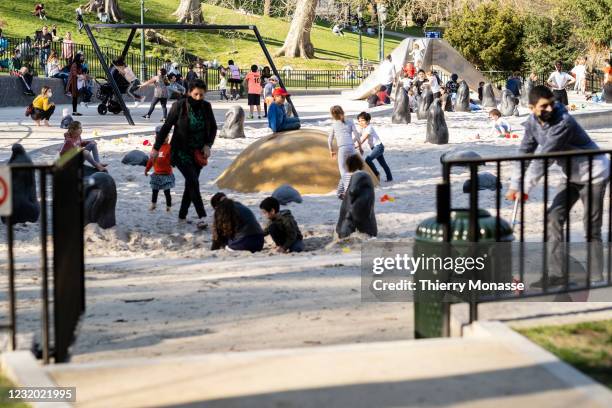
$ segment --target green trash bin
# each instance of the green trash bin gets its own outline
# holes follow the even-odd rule
[[[462,209],[451,212],[451,246],[444,245],[444,225],[437,222],[435,217],[429,218],[420,223],[417,228],[413,255],[437,256],[460,256],[475,246],[468,241],[469,221],[469,210]],[[450,306],[453,301],[448,299],[443,301],[439,293],[424,293],[417,290],[415,294],[414,305],[414,334],[416,338],[448,337],[450,328]],[[491,260],[491,266],[487,271],[490,275],[488,279],[499,281],[512,281],[511,253],[504,253],[499,251],[511,251],[510,245],[494,246],[496,242],[496,219],[487,210],[479,209],[478,220],[480,234],[477,250],[487,252]],[[500,242],[510,242],[514,240],[512,228],[508,222],[501,218],[500,223]],[[416,280],[425,275],[430,277],[434,275],[443,281],[446,277],[438,271],[429,271],[425,269],[415,275]],[[443,254],[443,250],[453,252]],[[468,301],[459,299],[456,301]]]

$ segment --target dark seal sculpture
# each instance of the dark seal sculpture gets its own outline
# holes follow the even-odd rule
[[[445,121],[444,111],[442,109],[440,100],[436,99],[431,105],[427,119],[426,142],[437,144],[448,144],[449,135],[448,128]]]
[[[233,105],[225,114],[225,119],[223,127],[219,133],[219,137],[231,139],[242,138],[246,138],[244,131],[245,113],[242,107],[237,105]]]
[[[470,107],[469,105],[470,101],[470,91],[468,86],[465,81],[461,81],[459,84],[456,96],[455,109],[456,112],[470,112]]]
[[[495,95],[493,89],[493,85],[490,83],[486,83],[483,88],[482,105],[484,107],[492,108],[496,108],[497,106]]]
[[[510,116],[517,115],[518,117],[517,99],[514,95],[510,90],[505,89],[502,92],[500,107],[500,111],[503,116]]]
[[[495,191],[502,188],[501,184],[498,180],[496,176],[488,172],[478,173],[478,190],[490,190]],[[463,193],[469,193],[471,188],[471,180],[469,179],[464,182],[463,187]]]
[[[427,119],[428,115],[429,108],[433,101],[433,95],[429,87],[425,87],[425,88],[422,92],[418,107],[417,114],[417,119]]]
[[[13,169],[11,175],[12,193],[12,207],[11,224],[30,222],[37,222],[40,214],[40,206],[37,198],[35,178],[34,170],[28,169]],[[11,164],[32,164],[32,161],[21,144],[14,144],[12,147],[12,153],[8,163]],[[3,223],[6,223],[6,218],[2,217]]]
[[[444,161],[451,160],[475,159],[481,159],[482,157],[477,153],[473,151],[467,150],[459,150],[459,151],[443,153],[440,157],[440,163],[444,164]]]
[[[275,189],[273,193],[272,192],[272,197],[278,200],[281,205],[286,205],[291,202],[300,203],[303,201],[301,196],[299,192],[289,184],[284,184]]]
[[[407,92],[403,88],[399,87],[397,94],[391,120],[393,124],[407,124],[411,122],[409,99]]]
[[[85,188],[85,220],[86,224],[93,223],[97,223],[100,227],[105,229],[110,228],[116,225],[115,212],[117,197],[116,185],[113,178],[107,173],[103,172],[97,172],[84,180]]]
[[[348,188],[345,193],[341,206],[339,217],[336,228],[339,238],[346,238],[356,231],[367,234],[371,236],[377,236],[377,224],[374,210],[375,198],[374,185],[371,176],[364,171],[357,171],[352,176]]]
[[[135,166],[146,166],[149,158],[147,154],[139,150],[132,150],[125,155],[122,159],[121,163],[123,164]]]

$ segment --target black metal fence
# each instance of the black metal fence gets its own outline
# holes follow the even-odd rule
[[[555,162],[567,169],[577,168],[576,160],[582,160],[589,164],[583,188],[587,189],[587,202],[584,210],[589,214],[593,214],[594,201],[593,197],[594,183],[594,161],[598,160],[597,156],[604,155],[610,158],[612,150],[583,150],[575,151],[517,156],[449,160],[443,162],[443,182],[437,186],[437,220],[444,228],[443,241],[448,242],[454,239],[451,229],[451,212],[455,210],[452,203],[452,168],[469,167],[469,224],[467,242],[478,242],[482,233],[479,223],[479,168],[492,165],[497,180],[503,180],[502,163],[512,163],[520,174],[518,195],[523,198],[525,191],[525,177],[529,163],[541,160],[543,167],[543,193],[542,204],[543,220],[540,225],[542,233],[542,240],[530,238],[529,245],[535,242],[550,243],[549,218],[549,197],[550,171],[549,166]],[[502,300],[509,300],[540,296],[545,296],[612,287],[612,177],[597,183],[605,183],[602,188],[608,188],[608,207],[601,209],[602,218],[607,214],[607,245],[600,245],[607,255],[601,259],[607,259],[604,278],[595,287],[591,285],[591,273],[594,256],[591,243],[599,244],[594,229],[598,227],[592,222],[585,222],[586,246],[586,274],[583,281],[573,280],[570,287],[570,250],[567,244],[562,245],[564,261],[561,266],[562,278],[563,285],[550,287],[546,284],[548,280],[547,251],[543,251],[541,278],[543,284],[541,292],[495,295],[479,299],[480,303]],[[515,204],[515,214],[518,218],[519,251],[526,251],[525,225],[540,222],[534,221],[535,211],[526,211],[524,200],[518,200]],[[501,223],[502,192],[498,187],[495,192],[495,241],[499,242],[502,236]],[[564,223],[564,238],[566,244],[571,242],[571,205],[566,205],[562,219]],[[565,177],[565,202],[575,202],[578,197],[570,197],[573,192],[572,177]],[[478,319],[478,302],[471,302],[470,307],[470,322]],[[523,281],[525,270],[524,255],[519,253],[519,281]],[[607,171],[612,175],[612,164]],[[446,307],[446,313],[450,313],[450,307]]]
[[[338,70],[308,70],[280,69],[281,78],[288,89],[309,89],[356,88],[373,70],[375,66],[371,65],[367,68],[362,69],[349,67]],[[3,37],[0,41],[0,72],[8,70],[8,62],[12,55],[12,51],[17,47],[23,50],[31,50],[23,54],[23,61],[39,75],[44,75],[45,70],[40,58],[42,54],[34,45],[33,40],[30,46],[24,45],[25,40],[21,38]],[[84,54],[90,75],[97,77],[104,77],[104,73],[91,44],[72,44],[73,54],[79,51]],[[220,68],[216,67],[203,67],[195,71],[200,78],[204,79],[210,90],[218,90]],[[155,76],[161,67],[169,68],[166,61],[161,58],[147,55],[145,59],[146,69],[146,77]],[[483,75],[496,86],[503,89],[512,71],[482,71]],[[604,74],[600,71],[594,71],[587,74],[587,90],[596,92],[602,89]],[[127,52],[125,60],[135,73],[140,73],[141,54],[133,52]],[[99,47],[109,62],[121,55],[123,51],[109,47]],[[56,51],[61,61],[65,62],[62,51],[63,43],[55,40],[51,45],[51,49]],[[537,85],[544,84],[550,75],[549,71],[537,73]],[[183,62],[178,68],[182,75],[186,75],[189,65]],[[441,82],[446,83],[450,78],[449,74],[440,72]],[[529,76],[529,72],[523,72],[519,75],[524,79]],[[248,73],[248,69],[241,69],[243,77]]]
[[[507,80],[514,73],[511,71],[482,71],[482,73],[493,85],[499,89],[505,89]],[[601,71],[596,70],[587,73],[586,82],[586,92],[598,92],[602,89],[604,81],[604,73]],[[537,78],[534,85],[545,85],[550,75],[551,71],[541,71],[536,73]],[[450,80],[450,74],[440,72],[439,74],[443,84]],[[526,71],[518,73],[523,83],[529,76],[531,73]]]
[[[41,320],[42,358],[46,365],[52,357],[55,362],[66,362],[69,358],[69,349],[74,339],[76,329],[81,316],[85,309],[84,254],[83,229],[84,229],[82,152],[75,151],[62,157],[58,162],[52,165],[20,164],[9,164],[13,176],[17,172],[26,172],[38,178],[40,201],[40,258],[42,303]],[[8,278],[9,324],[2,327],[9,329],[12,349],[16,349],[17,345],[16,339],[17,327],[16,311],[18,294],[15,289],[15,263],[14,252],[15,242],[13,225],[10,216],[6,218],[8,251],[7,258]],[[52,179],[51,189],[52,199],[52,226],[50,232],[48,221],[48,178]],[[50,281],[49,270],[48,235],[52,235],[53,253],[53,275]],[[53,284],[53,298],[50,297],[49,284]],[[51,324],[50,306],[53,305],[53,324]]]

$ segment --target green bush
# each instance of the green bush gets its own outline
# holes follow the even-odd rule
[[[561,5],[561,9],[571,18],[576,27],[575,32],[579,35],[581,39],[587,42],[593,42],[599,45],[608,45],[612,38],[612,0],[583,0],[579,2],[572,0],[564,0]]]
[[[482,70],[513,70],[520,69],[524,61],[521,46],[523,32],[521,19],[516,11],[507,6],[502,6],[496,1],[482,3],[472,10],[466,5],[461,12],[455,14],[449,22],[449,26],[445,32],[445,39],[467,59]]]
[[[576,37],[573,34],[573,27],[570,21],[562,17],[553,15],[552,17],[537,16],[533,15],[526,18],[524,22],[522,47],[525,57],[525,69],[540,71],[545,70],[553,70],[555,61],[559,60],[563,61],[566,68],[572,65],[579,53],[579,49]]]

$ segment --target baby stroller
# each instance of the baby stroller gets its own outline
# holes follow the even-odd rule
[[[109,111],[115,114],[119,114],[122,110],[121,106],[115,96],[111,85],[104,77],[98,77],[94,79],[98,85],[98,89],[96,97],[101,101],[97,108],[98,113],[101,115],[105,115]],[[111,74],[115,80],[122,95],[127,91],[129,84],[118,71],[115,67],[111,67]]]

